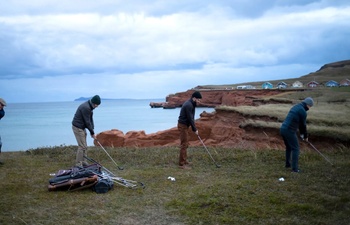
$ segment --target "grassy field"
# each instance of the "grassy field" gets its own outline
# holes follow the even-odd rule
[[[126,169],[120,171],[102,150],[96,147],[90,148],[89,155],[119,176],[144,183],[147,188],[133,190],[117,185],[106,194],[97,194],[90,189],[73,192],[60,191],[49,192],[47,188],[50,173],[54,173],[61,169],[69,169],[74,163],[76,146],[60,146],[49,148],[34,149],[23,152],[5,152],[1,154],[5,164],[0,167],[1,188],[0,203],[0,224],[134,224],[271,224],[349,224],[350,216],[350,150],[345,148],[334,149],[323,153],[331,160],[334,166],[327,162],[316,152],[309,150],[303,150],[300,157],[300,166],[303,173],[295,174],[284,168],[284,152],[280,150],[252,151],[237,149],[209,148],[216,160],[222,167],[216,168],[204,148],[189,148],[189,157],[193,164],[193,170],[181,170],[177,168],[178,148],[106,148],[110,155]],[[176,177],[176,182],[168,180],[168,176]],[[286,181],[278,181],[282,176]]]

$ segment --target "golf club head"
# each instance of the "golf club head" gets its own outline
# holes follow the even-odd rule
[[[216,168],[221,168],[221,165],[216,164]]]

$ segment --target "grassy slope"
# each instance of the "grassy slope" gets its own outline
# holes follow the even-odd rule
[[[269,80],[268,81],[275,85],[282,81],[286,82],[289,85],[293,84],[295,81],[299,81],[303,83],[304,85],[311,81],[316,81],[320,84],[324,84],[331,80],[333,80],[339,82],[345,79],[350,79],[350,66],[345,66],[347,67],[338,68],[340,67],[331,68],[331,67],[327,68],[296,78],[287,79]],[[214,89],[217,88],[221,89],[222,88],[228,88],[235,87],[241,85],[251,85],[261,89],[261,85],[266,81],[257,81],[255,82],[248,82],[235,84],[219,85],[201,85],[201,87],[206,88]]]
[[[133,190],[118,186],[105,194],[97,194],[89,190],[73,192],[48,192],[47,187],[49,174],[60,169],[68,169],[74,161],[75,146],[63,146],[53,148],[32,150],[25,152],[6,152],[2,155],[6,164],[0,167],[1,188],[0,203],[0,224],[135,224],[295,224],[347,224],[349,220],[350,206],[349,149],[338,149],[325,153],[335,165],[334,168],[315,152],[303,151],[300,158],[300,165],[304,172],[299,174],[292,174],[284,168],[284,152],[276,150],[262,151],[257,152],[234,149],[209,148],[216,160],[223,166],[217,169],[203,148],[189,148],[189,156],[194,165],[192,170],[179,170],[176,165],[178,154],[178,148],[114,149],[107,149],[115,160],[126,168],[122,171],[118,170],[100,148],[90,148],[89,156],[99,161],[106,167],[124,178],[144,182],[146,189]],[[176,178],[175,182],[168,181],[168,175]],[[279,177],[285,177],[284,183],[279,181]]]

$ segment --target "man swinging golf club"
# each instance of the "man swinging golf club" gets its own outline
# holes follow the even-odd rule
[[[94,131],[93,110],[101,104],[101,100],[99,95],[95,95],[89,100],[81,104],[77,109],[72,122],[72,129],[78,144],[78,147],[76,157],[76,166],[83,166],[88,164],[84,158],[87,154],[87,143],[86,138],[87,136],[86,129],[88,129],[92,138],[96,139]]]
[[[191,167],[189,167],[189,163],[187,160],[187,149],[189,145],[188,134],[189,126],[191,126],[192,131],[196,133],[196,135],[198,135],[198,131],[195,125],[194,117],[195,115],[195,108],[202,98],[202,97],[200,93],[201,92],[195,91],[192,95],[190,99],[189,99],[182,105],[180,113],[178,120],[178,124],[177,126],[180,133],[180,148],[179,163],[179,167],[182,169],[191,169]]]
[[[307,97],[300,103],[295,105],[291,108],[284,121],[280,129],[280,133],[283,138],[286,148],[285,157],[285,168],[292,168],[292,172],[296,172],[296,173],[300,172],[298,167],[299,151],[299,144],[297,134],[298,129],[301,136],[303,140],[308,141],[307,127],[306,125],[307,111],[313,106],[314,102],[311,97]]]

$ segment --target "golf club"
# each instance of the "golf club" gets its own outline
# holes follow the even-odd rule
[[[119,166],[114,160],[108,153],[98,140],[96,139],[97,142],[101,147],[104,151],[114,163],[118,168],[120,170],[124,170],[124,168]]]
[[[132,181],[134,180],[128,180],[121,177],[118,177],[115,175],[113,173],[103,166],[98,162],[93,159],[86,156],[83,157],[87,159],[90,161],[99,165],[104,170],[102,174],[95,174],[99,176],[100,177],[110,179],[115,183],[119,184],[119,185],[133,189],[142,188],[143,188],[144,190],[145,186],[142,182]]]
[[[105,170],[109,175],[114,176],[116,176],[114,174],[98,162],[93,159],[88,157],[84,155],[84,158],[88,159],[89,161],[97,164],[100,166],[101,166],[101,168]]]
[[[305,141],[316,151],[327,161],[333,166],[333,163],[325,156],[311,143],[309,141]]]
[[[197,133],[198,138],[206,150],[212,160],[218,169],[219,168],[221,167],[222,166],[216,163],[216,162],[207,148],[202,140],[198,134]]]

